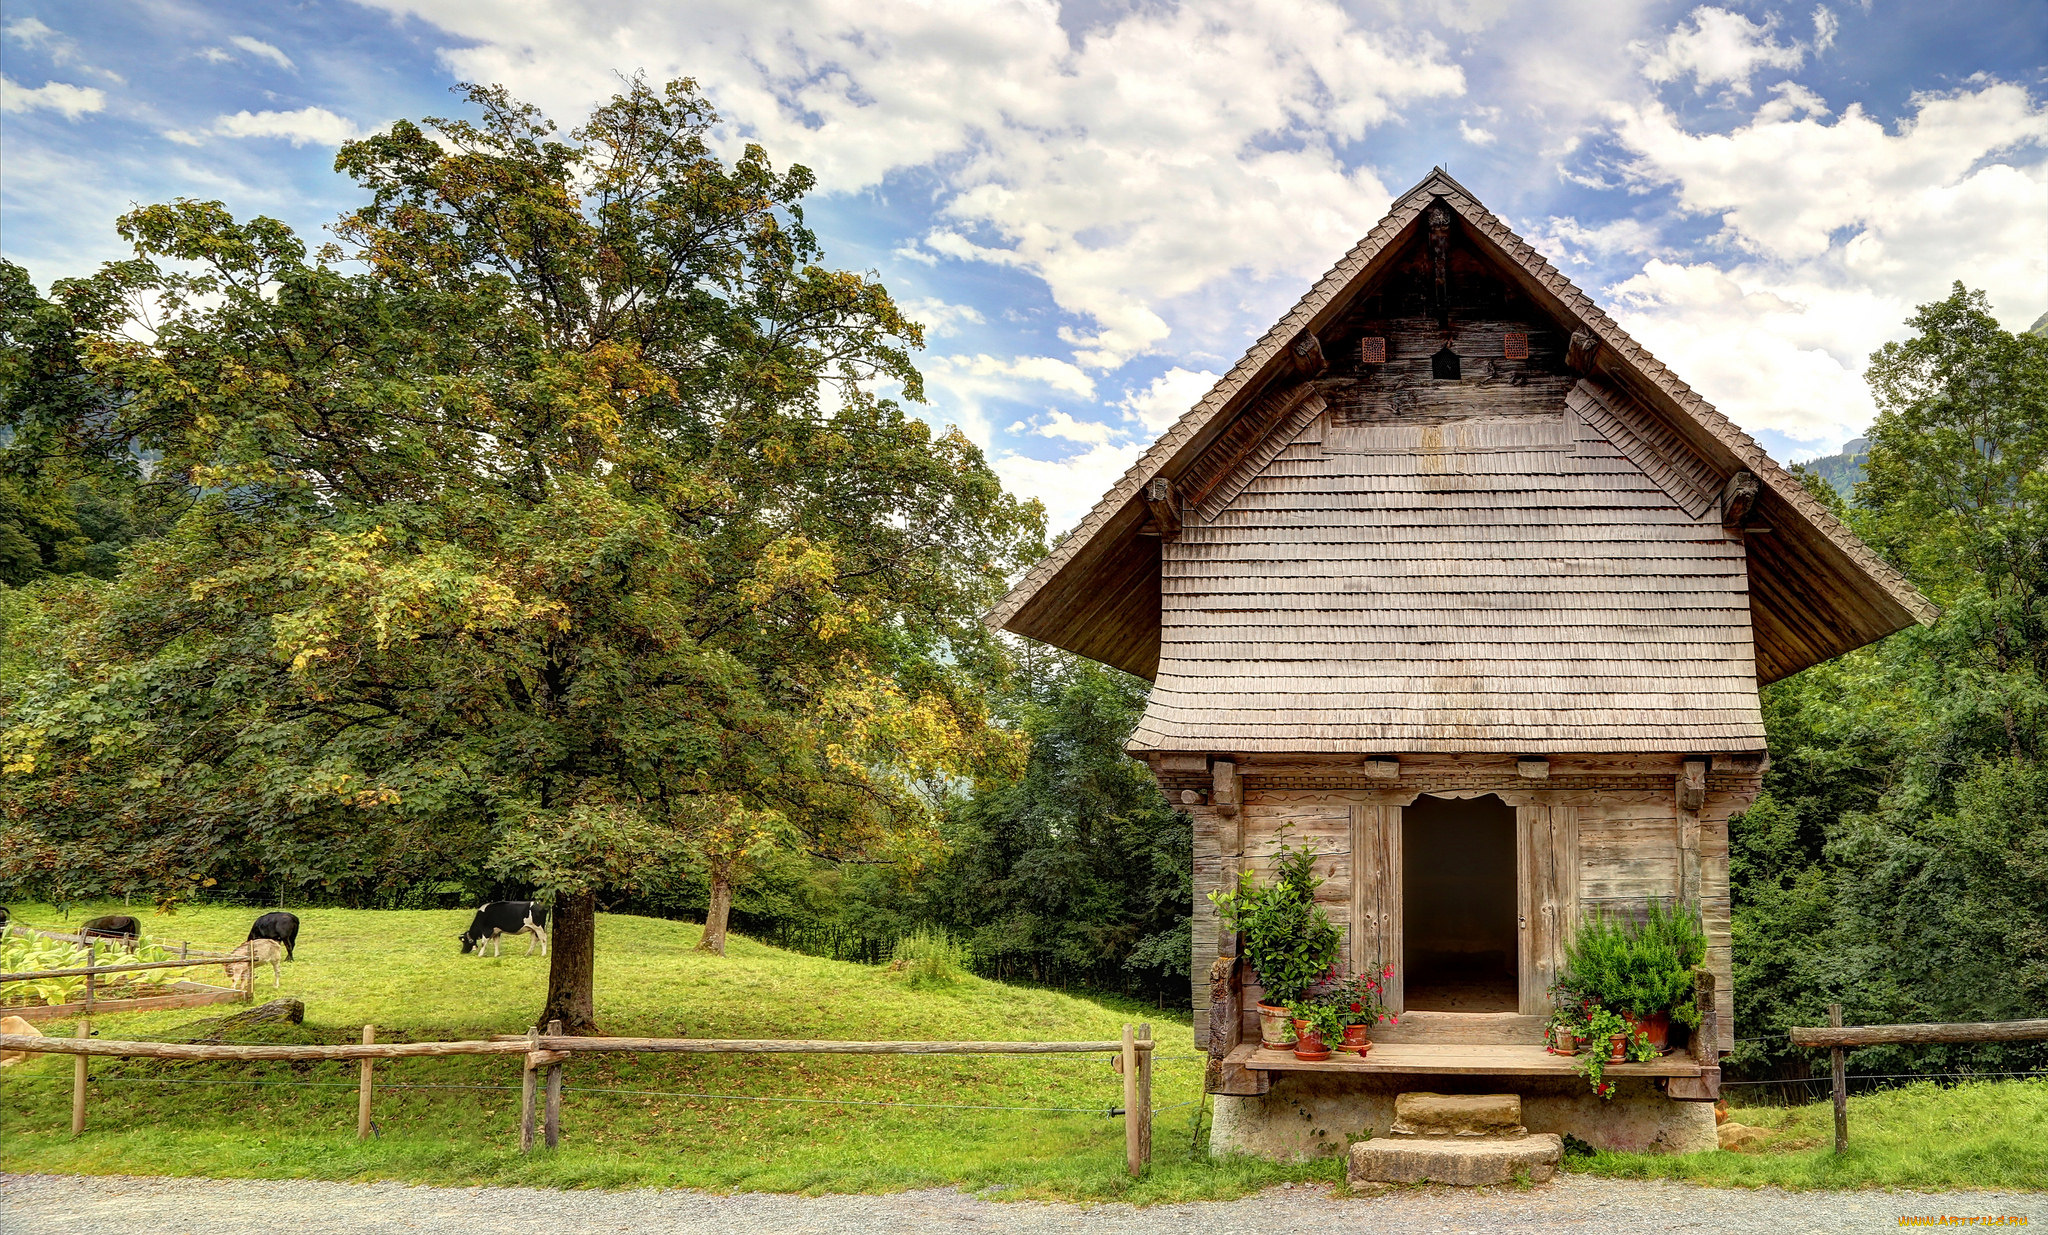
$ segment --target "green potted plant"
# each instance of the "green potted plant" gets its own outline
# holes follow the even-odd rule
[[[1642,921],[1624,919],[1598,914],[1582,923],[1567,948],[1565,976],[1557,984],[1568,1000],[1595,1003],[1624,1017],[1630,1027],[1631,1041],[1642,1036],[1659,1052],[1667,1048],[1669,1024],[1697,1025],[1699,1016],[1693,1000],[1693,969],[1705,956],[1705,939],[1696,914],[1652,901]]]
[[[1341,934],[1314,899],[1314,890],[1322,882],[1313,875],[1314,850],[1281,845],[1277,850],[1276,877],[1272,883],[1262,883],[1249,871],[1240,874],[1237,886],[1228,892],[1211,892],[1210,898],[1228,928],[1242,935],[1241,959],[1255,972],[1265,995],[1259,1005],[1263,1048],[1284,1049],[1293,1041],[1286,1005],[1302,1000],[1330,971],[1336,960]]]
[[[1372,1047],[1368,1035],[1372,1026],[1384,1020],[1398,1025],[1398,1017],[1388,1011],[1382,999],[1384,981],[1393,975],[1393,967],[1390,963],[1378,978],[1361,972],[1334,987],[1328,996],[1342,1030],[1342,1042],[1339,1049],[1364,1057]]]
[[[1578,1054],[1578,1043],[1587,1037],[1587,1004],[1552,986],[1553,1008],[1546,1027],[1546,1050],[1550,1053],[1569,1056]]]
[[[1305,1061],[1327,1060],[1331,1054],[1329,1043],[1339,1037],[1343,1030],[1336,1003],[1327,994],[1320,996],[1303,996],[1287,1003],[1286,1008],[1296,1035],[1293,1050],[1296,1058]]]

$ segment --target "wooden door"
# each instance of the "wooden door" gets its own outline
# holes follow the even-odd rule
[[[1384,997],[1390,1012],[1404,1011],[1403,898],[1402,807],[1356,804],[1351,807],[1353,868],[1351,942],[1351,963],[1354,971],[1377,974],[1391,963],[1396,969]]]
[[[1528,1015],[1546,1015],[1550,1007],[1550,989],[1563,969],[1565,951],[1578,919],[1578,811],[1574,806],[1534,804],[1516,807],[1517,839],[1520,1011]]]

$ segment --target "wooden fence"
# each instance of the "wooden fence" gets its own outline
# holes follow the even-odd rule
[[[1866,1026],[1843,1026],[1841,1004],[1829,1005],[1830,1026],[1823,1028],[1792,1027],[1788,1035],[1794,1046],[1830,1048],[1831,1053],[1832,1093],[1835,1121],[1835,1152],[1845,1152],[1847,1136],[1846,1085],[1846,1052],[1849,1047],[1891,1044],[1975,1043],[2048,1040],[2048,1019],[1971,1023],[1940,1023]]]
[[[1127,1170],[1137,1177],[1151,1161],[1151,1095],[1153,1042],[1150,1024],[1124,1025],[1122,1041],[1065,1042],[758,1040],[563,1037],[559,1022],[518,1035],[485,1040],[414,1043],[375,1043],[374,1026],[364,1026],[360,1045],[229,1045],[92,1040],[82,1021],[78,1038],[0,1034],[0,1049],[74,1055],[75,1061],[72,1122],[74,1136],[84,1131],[88,1058],[95,1056],[202,1061],[360,1061],[358,1088],[358,1137],[369,1137],[375,1060],[458,1055],[522,1055],[520,1151],[531,1152],[535,1140],[537,1107],[545,1103],[539,1133],[547,1148],[558,1147],[564,1063],[578,1053],[958,1055],[1110,1053],[1122,1076]]]

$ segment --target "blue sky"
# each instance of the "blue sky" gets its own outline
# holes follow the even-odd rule
[[[1862,430],[1873,413],[1860,376],[1866,355],[1955,279],[1986,290],[2009,328],[2048,312],[2048,17],[2039,3],[1721,3],[1259,0],[1214,4],[895,1],[402,0],[182,3],[175,0],[9,0],[0,20],[0,248],[44,282],[124,254],[112,221],[131,204],[189,195],[280,218],[315,236],[354,196],[330,168],[335,143],[402,118],[456,113],[455,81],[499,81],[569,126],[624,73],[696,77],[726,116],[725,141],[755,140],[821,176],[809,213],[837,265],[875,270],[929,327],[927,416],[968,429],[1014,489],[1045,499],[1055,528],[1067,525],[1409,186],[1441,163],[1543,250],[1675,370],[1784,459],[1823,453]]]

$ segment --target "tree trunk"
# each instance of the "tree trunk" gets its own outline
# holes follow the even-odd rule
[[[599,1033],[594,1018],[595,893],[559,897],[549,918],[550,952],[549,990],[546,1004],[534,1022],[540,1026],[559,1018],[567,1036],[590,1036]]]
[[[714,860],[709,863],[710,879],[710,896],[703,933],[697,950],[724,955],[732,893],[732,875],[734,863],[730,860]]]

